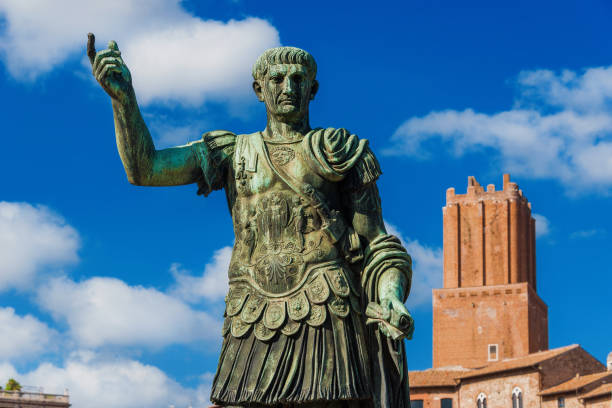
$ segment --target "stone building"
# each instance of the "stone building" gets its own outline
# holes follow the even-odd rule
[[[67,393],[63,395],[47,394],[42,392],[26,391],[12,391],[0,390],[0,408],[68,408],[71,406]]]
[[[516,184],[505,173],[502,190],[496,191],[492,183],[485,189],[472,177],[468,177],[467,194],[456,194],[453,187],[446,192],[446,205],[443,209],[444,270],[443,288],[433,290],[433,369],[409,372],[412,408],[612,408],[612,352],[608,357],[607,368],[577,344],[548,350],[548,325],[547,306],[537,293],[536,278],[535,221],[531,214],[531,205]]]

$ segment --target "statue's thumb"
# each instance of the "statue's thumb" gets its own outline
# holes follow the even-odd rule
[[[96,53],[95,46],[95,35],[92,33],[88,33],[87,51],[87,55],[89,59],[91,64],[93,65],[95,58]]]
[[[119,51],[119,49],[117,44],[114,40],[110,40],[112,41],[109,41],[108,46],[107,48],[114,51]]]

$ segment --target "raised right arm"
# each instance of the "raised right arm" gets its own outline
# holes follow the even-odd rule
[[[167,186],[195,183],[202,174],[192,144],[161,150],[156,150],[152,139],[139,109],[131,80],[131,74],[122,59],[121,54],[115,42],[111,41],[107,49],[96,53],[93,63],[93,74],[102,87],[111,97],[114,117],[117,147],[129,182],[136,185],[153,186]]]

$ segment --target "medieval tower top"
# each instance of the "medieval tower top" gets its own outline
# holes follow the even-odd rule
[[[444,237],[444,288],[470,287],[528,282],[532,288],[536,289],[535,246],[535,221],[531,215],[531,206],[516,183],[510,181],[510,174],[505,174],[503,178],[503,189],[496,192],[494,184],[488,184],[486,192],[473,176],[468,178],[467,194],[455,194],[455,188],[448,188],[446,195],[447,203],[443,209]]]
[[[446,205],[443,209],[444,271],[444,287],[433,291],[434,334],[433,345],[433,367],[458,366],[473,368],[506,358],[519,357],[548,348],[547,308],[536,292],[535,220],[531,215],[531,206],[516,183],[510,181],[510,176],[506,173],[503,178],[503,189],[496,191],[494,184],[488,185],[486,190],[472,177],[468,177],[467,194],[455,194],[455,188],[448,188],[446,195]]]

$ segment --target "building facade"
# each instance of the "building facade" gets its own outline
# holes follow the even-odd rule
[[[433,367],[429,370],[409,372],[412,408],[612,408],[612,361],[612,352],[607,367],[577,345],[548,350],[548,319],[547,306],[537,293],[536,272],[535,220],[531,215],[531,204],[507,173],[503,178],[503,188],[497,191],[491,183],[485,190],[473,177],[469,177],[466,194],[456,194],[454,188],[448,188],[443,210],[444,268],[443,288],[433,290]]]
[[[48,394],[41,392],[17,391],[0,390],[0,408],[69,408],[71,404],[69,402],[69,397],[66,393],[65,395]]]

